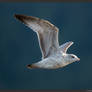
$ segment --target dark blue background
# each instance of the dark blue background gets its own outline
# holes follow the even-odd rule
[[[92,3],[0,3],[0,54],[0,89],[92,89],[92,39]],[[60,29],[59,34],[59,41],[61,45],[65,42],[69,41],[73,41],[76,43],[67,51],[76,55],[81,58],[80,62],[76,62],[69,65],[63,68],[55,70],[43,70],[33,69],[31,70],[26,68],[26,65],[35,62],[39,61],[41,58],[41,53],[39,47],[38,40],[36,34],[31,30],[18,21],[14,18],[14,14],[23,14],[31,16],[34,16],[48,20],[58,27]]]

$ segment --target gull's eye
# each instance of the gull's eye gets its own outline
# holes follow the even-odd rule
[[[74,58],[76,57],[72,56],[70,57]]]

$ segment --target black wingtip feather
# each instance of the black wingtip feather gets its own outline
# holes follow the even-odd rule
[[[15,14],[14,17],[19,20],[23,22],[25,21],[23,20],[28,20],[35,21],[39,19],[39,18],[36,17],[23,15],[19,14]]]
[[[22,22],[26,22],[23,20],[26,19],[26,16],[22,15],[15,14],[14,17]]]

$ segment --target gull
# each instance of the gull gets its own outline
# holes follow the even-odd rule
[[[48,21],[46,20],[31,16],[22,15],[18,14],[15,14],[15,18],[19,20],[35,32],[37,33],[39,44],[42,55],[42,59],[39,61],[38,62],[27,65],[27,67],[31,69],[34,68],[49,69],[56,69],[61,68],[70,64],[76,61],[78,61],[81,59],[76,56],[77,55],[72,54],[68,54],[67,52],[68,48],[74,43],[71,41],[67,42],[60,46],[59,47],[58,36],[59,29],[54,25]]]

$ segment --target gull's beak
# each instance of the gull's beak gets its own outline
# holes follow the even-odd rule
[[[77,58],[77,61],[80,61],[80,58]]]

